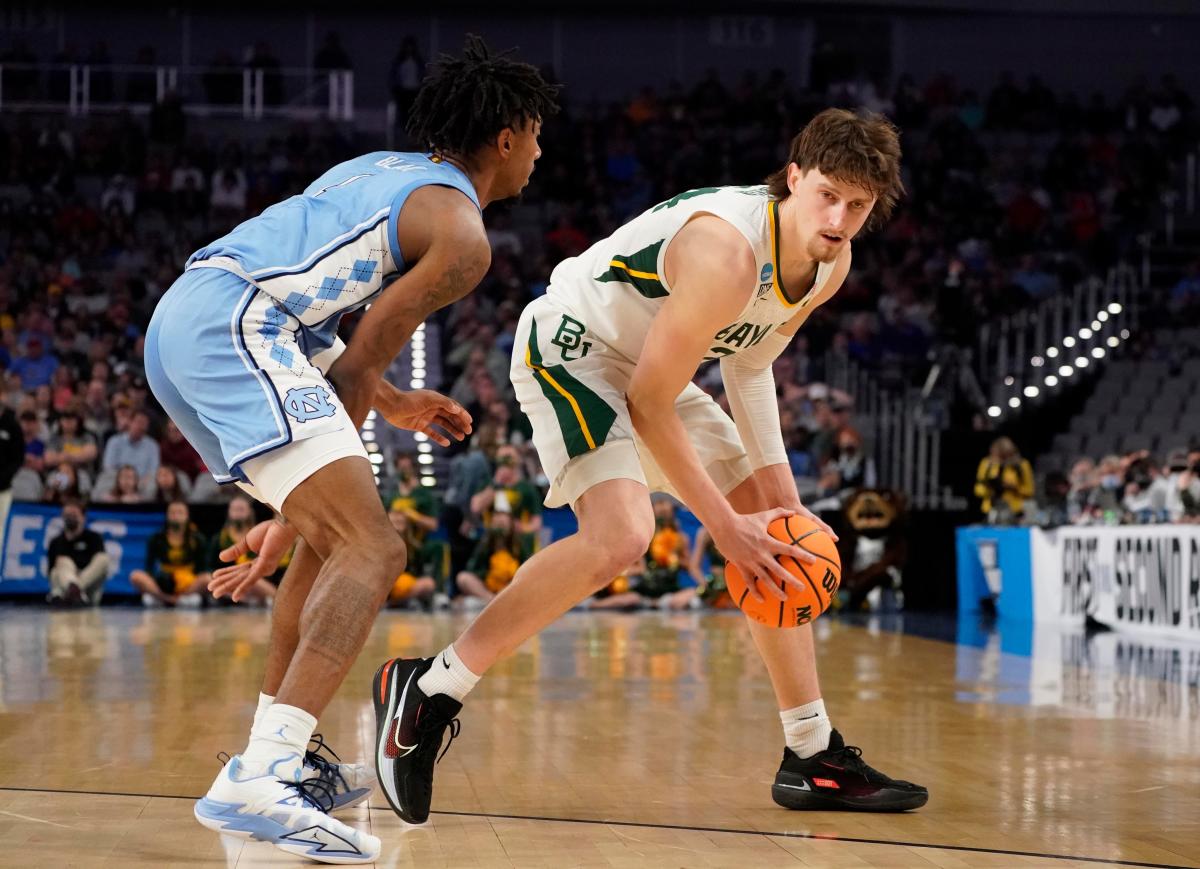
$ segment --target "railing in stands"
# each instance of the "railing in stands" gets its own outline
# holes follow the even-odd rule
[[[989,415],[995,420],[1028,406],[1049,400],[1090,366],[1100,364],[1137,329],[1141,283],[1137,271],[1125,262],[1111,268],[1103,278],[1095,276],[1076,285],[1071,291],[1050,297],[1029,308],[980,327],[977,348],[977,372],[990,400]]]
[[[0,112],[40,112],[84,116],[95,113],[128,111],[144,115],[174,94],[180,98],[183,112],[207,117],[276,118],[350,121],[354,119],[354,72],[347,70],[313,70],[305,68],[191,67],[132,65],[49,64],[9,64],[0,64]]]
[[[912,507],[920,509],[963,509],[966,502],[942,482],[942,443],[944,420],[935,410],[924,391],[913,388],[890,389],[882,385],[874,373],[842,354],[828,353],[824,359],[825,381],[830,388],[844,392],[854,400],[853,425],[858,430],[875,462],[878,485],[904,493]]]

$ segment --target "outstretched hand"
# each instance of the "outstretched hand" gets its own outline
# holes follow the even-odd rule
[[[472,419],[469,413],[457,402],[432,390],[419,389],[410,391],[397,391],[384,406],[377,405],[377,411],[394,427],[422,433],[441,446],[450,446],[450,436],[456,441],[461,441],[472,432]]]
[[[246,592],[258,582],[275,572],[280,561],[295,541],[297,530],[294,526],[284,524],[275,518],[260,523],[253,527],[242,540],[219,552],[219,560],[232,563],[215,571],[207,587],[216,599],[228,594],[234,602],[241,601]],[[255,552],[256,558],[236,564],[238,559]]]

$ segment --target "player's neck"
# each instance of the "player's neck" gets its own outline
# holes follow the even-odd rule
[[[440,156],[442,161],[451,164],[463,172],[474,187],[481,209],[487,206],[501,197],[494,195],[492,190],[496,175],[496,168],[480,165],[478,161],[472,161],[456,155],[448,155],[444,154]]]
[[[817,260],[809,255],[800,240],[801,236],[797,229],[797,217],[794,212],[794,197],[788,197],[780,202],[778,207],[779,227],[778,266],[784,286],[794,291],[806,292],[813,279],[813,274],[819,266]]]

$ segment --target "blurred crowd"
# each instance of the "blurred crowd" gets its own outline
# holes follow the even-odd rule
[[[1045,474],[1038,492],[1031,466],[1008,437],[995,440],[988,455],[979,464],[975,490],[985,522],[1000,525],[1033,525],[1050,528],[1065,525],[1109,525],[1175,523],[1200,524],[1200,444],[1172,448],[1163,460],[1142,449],[1122,454],[1110,454],[1098,458],[1078,457],[1066,472],[1055,469]]]
[[[877,484],[871,451],[856,428],[853,396],[830,386],[852,364],[875,372],[882,382],[917,383],[934,353],[972,344],[978,323],[1058,292],[1132,250],[1196,126],[1193,101],[1172,79],[1137,83],[1119,99],[1055,93],[1035,77],[1021,83],[1004,74],[988,94],[977,94],[944,75],[920,84],[905,76],[889,93],[860,78],[824,81],[820,90],[800,90],[780,71],[725,81],[712,71],[692,85],[647,86],[623,101],[583,104],[564,91],[564,111],[545,125],[538,169],[521,202],[487,210],[494,264],[478,291],[437,318],[442,389],[470,409],[477,429],[470,443],[447,452],[448,465],[436,492],[421,486],[412,455],[388,454],[380,479],[382,498],[417,556],[395,591],[397,600],[461,593],[485,600],[542,540],[541,497],[547,485],[506,377],[517,318],[527,301],[544,292],[552,267],[654,203],[691,187],[757,183],[782,162],[788,141],[811,115],[827,105],[858,105],[890,114],[903,131],[906,198],[888,226],[855,242],[855,268],[838,296],[813,315],[775,367],[789,461],[806,501],[839,510],[850,492]],[[19,446],[8,487],[17,501],[198,504],[229,500],[149,394],[141,365],[142,333],[155,304],[195,248],[302,187],[332,164],[365,149],[342,125],[265,122],[251,134],[218,135],[192,121],[179,94],[169,93],[143,119],[122,111],[71,121],[0,114],[0,398]],[[215,58],[203,84],[209,102],[228,98],[242,68],[277,69],[268,44],[260,41],[239,58]],[[401,128],[426,63],[415,40],[406,39],[392,63],[390,90]],[[313,62],[316,70],[349,68],[350,60],[332,33]],[[716,365],[698,374],[700,386],[725,402]],[[32,95],[58,85],[34,72],[15,83]],[[132,96],[114,85],[92,100],[112,102]],[[1180,284],[1180,299],[1200,298],[1200,284]],[[1111,466],[1103,464],[1090,489],[1104,490]],[[4,60],[37,60],[17,45]],[[17,99],[12,78],[6,73],[6,99]],[[142,50],[138,63],[153,63],[153,49]]]

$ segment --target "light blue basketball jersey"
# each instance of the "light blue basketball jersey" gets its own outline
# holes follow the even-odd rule
[[[299,194],[270,207],[236,227],[232,232],[195,252],[186,263],[189,269],[201,263],[234,272],[277,301],[274,316],[278,328],[286,328],[290,315],[299,321],[298,337],[301,351],[309,358],[332,345],[342,315],[367,305],[384,287],[407,270],[398,242],[396,223],[403,204],[413,190],[432,183],[459,189],[479,207],[478,196],[467,176],[452,164],[434,161],[427,153],[373,152],[333,166]]]

